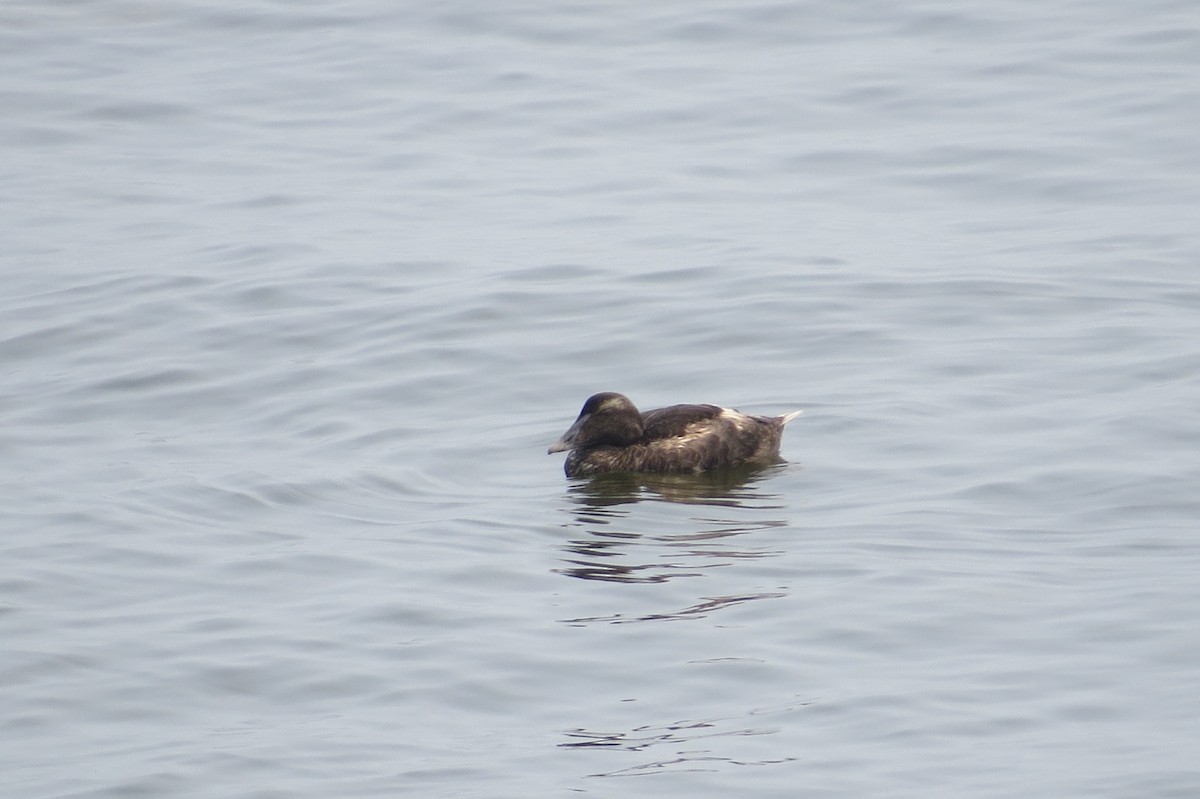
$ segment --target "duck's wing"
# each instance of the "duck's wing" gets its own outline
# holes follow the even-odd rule
[[[722,408],[713,405],[701,404],[683,404],[648,411],[643,414],[644,436],[645,440],[654,440],[684,435],[690,425],[715,418],[722,412]]]

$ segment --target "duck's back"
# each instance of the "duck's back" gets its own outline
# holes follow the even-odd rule
[[[642,414],[644,430],[644,440],[650,441],[686,435],[690,427],[697,423],[709,421],[719,416],[723,409],[715,405],[701,404],[682,404],[651,410]]]

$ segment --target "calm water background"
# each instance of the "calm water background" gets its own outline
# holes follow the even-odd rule
[[[0,10],[0,265],[0,676],[0,794],[6,797],[731,796],[1193,797],[1200,794],[1200,26],[1195,2],[636,3],[53,3],[9,1]],[[635,481],[568,482],[545,449],[595,390],[622,390],[643,406],[706,400],[766,414],[806,408],[784,439],[785,464],[756,474]]]

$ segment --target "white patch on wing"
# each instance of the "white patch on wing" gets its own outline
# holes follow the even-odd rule
[[[673,449],[687,449],[696,441],[713,436],[717,431],[716,419],[705,419],[689,423],[679,435],[661,440],[662,444]]]
[[[723,424],[731,424],[740,432],[756,428],[760,423],[757,419],[734,409],[726,408],[721,408],[716,417],[694,422],[686,426],[681,434],[662,440],[661,445],[676,449],[687,449],[697,441],[719,435]]]
[[[726,408],[722,408],[719,417],[731,422],[740,430],[744,430],[754,425],[756,421],[751,417],[734,409]]]

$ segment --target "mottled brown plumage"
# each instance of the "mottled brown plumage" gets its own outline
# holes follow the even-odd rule
[[[568,476],[573,477],[613,472],[696,472],[748,463],[769,463],[779,460],[779,448],[784,424],[799,415],[799,411],[776,417],[755,416],[712,405],[676,405],[641,413],[627,397],[616,393],[606,392],[590,396],[573,425],[547,452],[570,450],[563,468]]]

